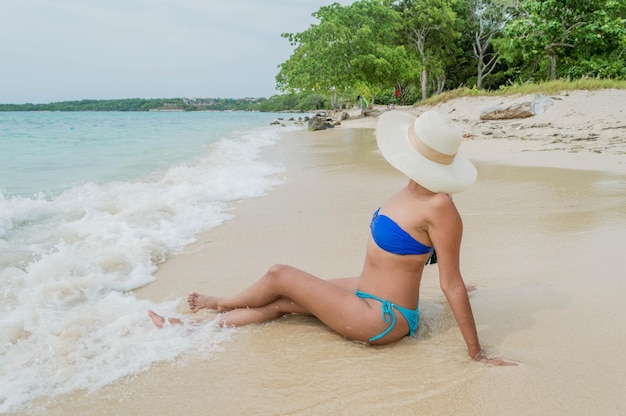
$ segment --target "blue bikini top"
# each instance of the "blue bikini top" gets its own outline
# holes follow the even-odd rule
[[[372,237],[376,244],[382,249],[388,252],[400,255],[414,255],[430,253],[434,247],[427,246],[416,240],[389,217],[383,214],[379,215],[380,207],[374,214],[370,226]]]

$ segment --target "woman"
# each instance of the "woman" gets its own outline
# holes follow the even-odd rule
[[[449,194],[464,190],[476,180],[476,170],[470,162],[457,153],[462,141],[462,132],[458,126],[438,112],[429,111],[416,118],[404,112],[390,111],[380,117],[376,136],[380,151],[390,164],[410,178],[408,185],[394,195],[374,213],[364,266],[359,277],[323,280],[296,268],[283,265],[273,265],[263,277],[236,296],[221,298],[191,293],[188,298],[189,307],[194,312],[206,308],[220,312],[218,322],[222,325],[237,326],[268,321],[292,313],[314,315],[334,331],[351,339],[378,345],[389,344],[416,332],[418,324],[418,305],[420,282],[425,263],[436,247],[441,286],[460,329],[471,358],[494,365],[509,365],[507,361],[496,358],[487,358],[480,345],[466,287],[461,276],[459,262],[462,228],[461,218]],[[150,310],[149,315],[156,326],[162,327],[167,320]],[[171,317],[169,323],[178,324],[183,322]]]

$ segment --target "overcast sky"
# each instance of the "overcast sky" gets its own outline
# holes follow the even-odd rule
[[[275,80],[279,64],[288,59],[294,48],[279,35],[285,32],[294,33],[304,31],[316,21],[310,14],[333,0],[0,0],[0,103],[40,103],[84,99],[198,97],[240,98],[245,97],[268,97],[276,93]],[[351,4],[353,0],[336,0],[342,4]]]

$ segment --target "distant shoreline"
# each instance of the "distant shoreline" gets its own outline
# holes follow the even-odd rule
[[[93,100],[66,101],[40,104],[0,104],[0,111],[66,111],[70,112],[81,111],[135,111],[140,112],[149,111],[260,111],[259,106],[266,98],[252,98],[230,99],[212,98],[204,99],[171,98],[151,99],[131,98],[129,99]]]

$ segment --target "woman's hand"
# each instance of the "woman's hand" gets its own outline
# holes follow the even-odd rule
[[[473,357],[474,360],[485,364],[489,366],[514,366],[518,365],[518,363],[511,361],[505,359],[500,357],[496,357],[490,358],[481,350],[480,352]]]

